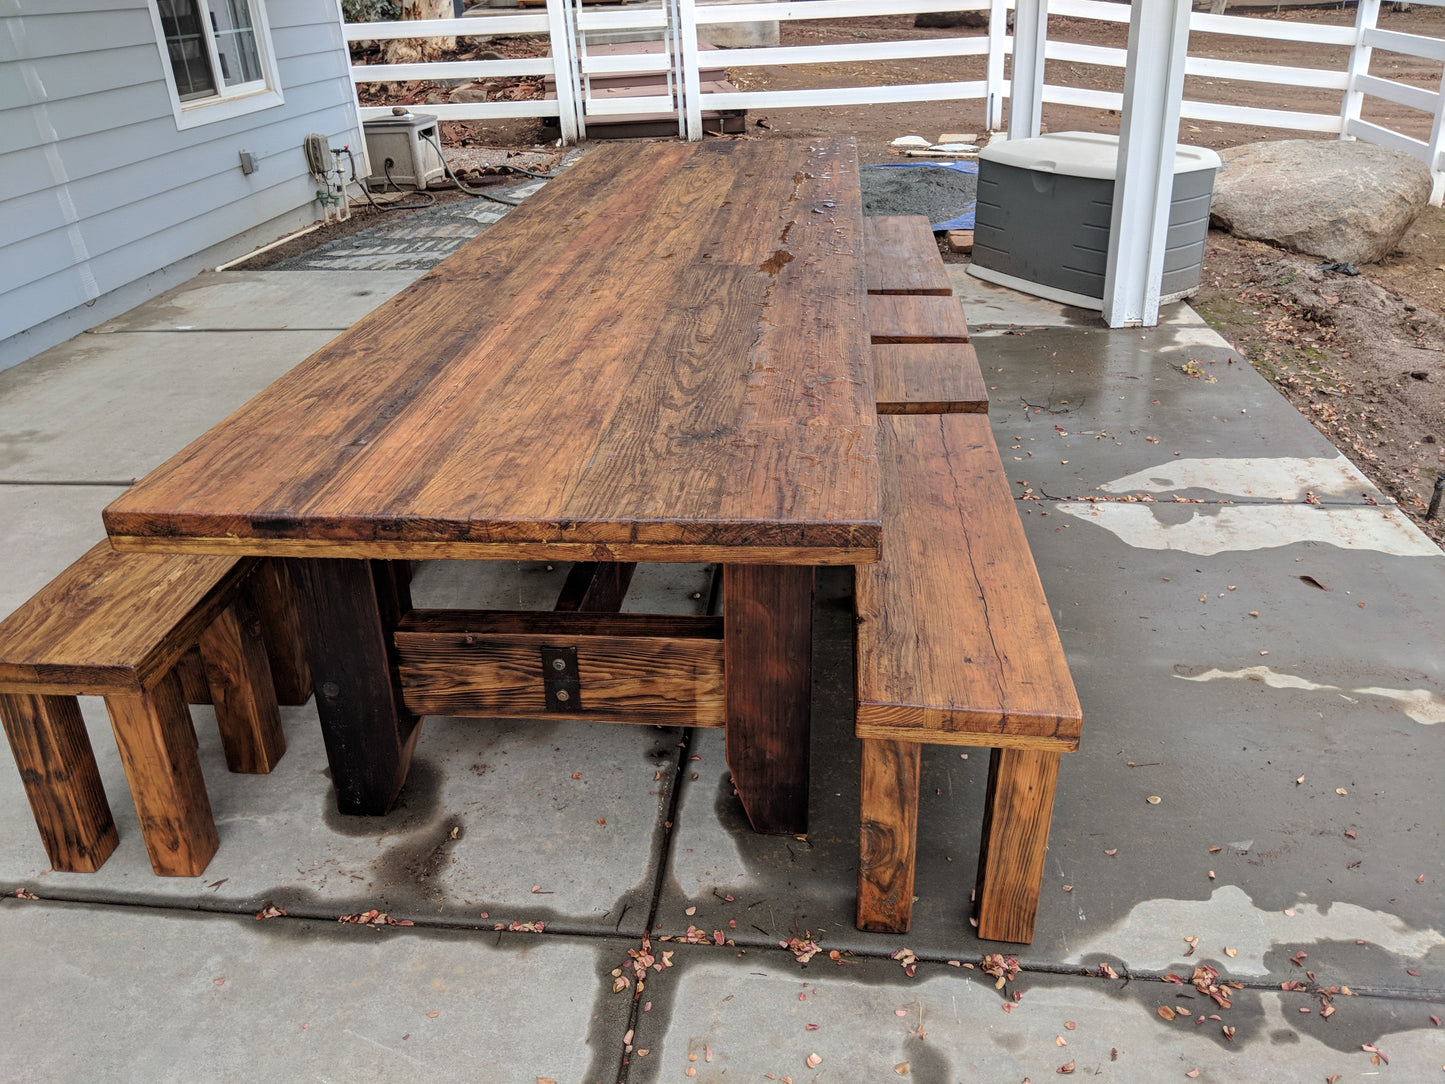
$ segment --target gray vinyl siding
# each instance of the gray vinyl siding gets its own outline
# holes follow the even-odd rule
[[[168,74],[146,0],[0,0],[0,230],[0,341],[239,235],[260,230],[255,243],[271,240],[262,228],[276,220],[277,236],[313,203],[316,184],[308,172],[301,143],[308,132],[321,132],[335,144],[361,145],[336,0],[265,0],[284,103],[229,119],[178,130],[168,89]],[[251,152],[258,168],[248,177],[238,168],[240,150]]]

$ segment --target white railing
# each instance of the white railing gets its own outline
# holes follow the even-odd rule
[[[427,104],[426,111],[445,121],[556,116],[565,142],[586,136],[587,117],[641,113],[677,113],[680,136],[701,139],[703,111],[854,105],[909,101],[978,100],[983,104],[983,128],[1003,128],[1003,103],[1014,91],[1003,70],[1016,42],[1005,28],[1015,0],[792,0],[733,3],[663,0],[658,8],[584,9],[580,0],[548,0],[546,13],[496,14],[458,19],[344,25],[347,41],[444,36],[547,35],[552,55],[539,58],[441,63],[352,65],[354,84],[410,80],[482,79],[521,75],[553,77],[557,99]],[[1182,119],[1328,134],[1360,139],[1406,152],[1428,165],[1435,179],[1434,203],[1445,190],[1445,74],[1436,89],[1425,89],[1371,73],[1375,50],[1445,64],[1445,40],[1378,28],[1379,0],[1359,0],[1353,26],[1193,12],[1186,75],[1231,84],[1267,84],[1297,87],[1323,102],[1338,102],[1327,112],[1316,108],[1278,109],[1193,97],[1181,102]],[[699,39],[707,41],[709,27],[740,23],[844,18],[958,10],[989,12],[987,33],[911,40],[728,49],[727,65],[758,67],[863,61],[984,56],[983,78],[882,86],[851,86],[789,90],[702,91]],[[1317,68],[1217,59],[1192,53],[1218,35],[1330,46],[1339,49],[1339,67]],[[1044,59],[1114,69],[1126,67],[1126,50],[1051,38],[1044,43]],[[1121,92],[1043,82],[1030,93],[1045,104],[1120,110]],[[663,50],[644,56],[588,54],[589,34],[628,29],[662,36]],[[1129,5],[1098,0],[1047,0],[1049,15],[1127,24]],[[663,75],[656,93],[641,97],[601,97],[590,90],[592,77],[623,73]],[[1430,123],[1426,139],[1362,117],[1370,98],[1420,112]],[[363,108],[363,119],[387,114],[389,106]],[[1423,0],[1427,6],[1445,6],[1445,0]]]

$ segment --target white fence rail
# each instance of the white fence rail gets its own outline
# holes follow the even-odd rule
[[[1003,128],[1003,104],[1014,92],[1003,72],[1015,40],[1005,27],[1015,0],[786,0],[782,2],[700,3],[695,0],[663,0],[661,7],[605,10],[582,7],[581,0],[548,0],[546,12],[421,21],[345,24],[347,41],[447,36],[472,37],[529,34],[549,37],[550,56],[512,60],[352,65],[351,78],[356,85],[415,80],[467,80],[517,76],[552,77],[556,99],[427,104],[425,109],[443,121],[555,116],[564,142],[585,137],[588,117],[637,113],[676,113],[681,137],[701,139],[703,111],[855,105],[913,101],[980,101],[987,130]],[[1445,184],[1445,73],[1436,89],[1426,89],[1370,72],[1375,50],[1445,65],[1445,40],[1377,27],[1380,0],[1358,0],[1354,26],[1200,13],[1190,15],[1191,51],[1185,73],[1198,81],[1294,86],[1339,103],[1329,112],[1259,107],[1188,97],[1180,105],[1182,119],[1322,133],[1360,139],[1401,150],[1426,163],[1435,178],[1434,202],[1439,203]],[[882,86],[853,86],[784,90],[702,91],[699,69],[719,58],[699,53],[709,27],[740,23],[868,17],[962,10],[989,13],[987,33],[901,41],[730,49],[725,55],[728,65],[755,67],[978,56],[985,58],[983,78]],[[1220,36],[1331,46],[1339,49],[1339,67],[1319,68],[1217,59],[1193,53]],[[1045,60],[1123,70],[1126,50],[1051,38],[1044,45]],[[1105,110],[1121,109],[1121,92],[1046,83],[1031,89],[1032,101]],[[589,34],[628,29],[661,35],[662,51],[644,56],[588,54]],[[1361,115],[1370,98],[1420,112],[1430,119],[1428,139],[1409,135]],[[1129,5],[1095,0],[1047,0],[1049,15],[1127,24]],[[613,98],[591,92],[592,77],[631,73],[661,75],[655,95]],[[388,114],[389,105],[362,108],[363,120]],[[1424,0],[1427,6],[1445,6],[1445,0]]]

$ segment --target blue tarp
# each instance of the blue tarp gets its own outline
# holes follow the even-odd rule
[[[905,162],[862,165],[862,169],[884,169],[917,168],[946,169],[961,173],[977,175],[979,166],[976,161],[930,161],[926,162]],[[933,231],[973,229],[975,222],[976,199],[967,203],[955,217],[942,221],[930,223]]]

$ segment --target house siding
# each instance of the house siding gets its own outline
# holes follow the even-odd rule
[[[147,0],[0,0],[0,249],[0,368],[21,359],[3,348],[13,337],[72,312],[238,237],[237,251],[274,239],[314,219],[316,182],[309,174],[301,144],[307,133],[320,132],[336,146],[362,147],[337,0],[265,0],[284,103],[228,119],[179,130],[172,108],[167,71]],[[240,172],[239,152],[250,151],[258,167],[250,176]]]

